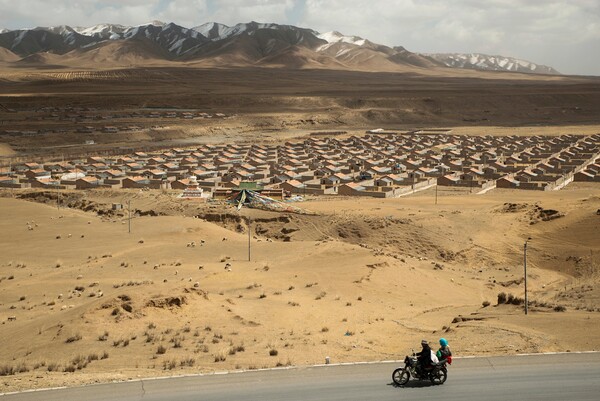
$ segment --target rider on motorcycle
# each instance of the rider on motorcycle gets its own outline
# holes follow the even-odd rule
[[[432,361],[432,352],[430,347],[426,339],[421,341],[422,350],[416,354],[417,356],[417,365],[416,369],[419,374],[426,368],[431,365]]]

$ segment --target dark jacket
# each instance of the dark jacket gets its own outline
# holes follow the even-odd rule
[[[423,345],[423,347],[422,351],[421,351],[416,354],[417,356],[418,362],[423,366],[427,366],[431,364],[432,363],[431,354],[431,349],[429,345]]]

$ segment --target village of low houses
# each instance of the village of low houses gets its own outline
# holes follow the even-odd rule
[[[376,197],[380,198],[397,197],[435,186],[465,187],[476,193],[502,188],[546,191],[559,189],[573,181],[600,182],[600,135],[520,136],[473,136],[455,135],[447,130],[396,132],[373,130],[361,134],[314,135],[279,145],[259,144],[225,144],[205,145],[191,149],[181,148],[106,157],[90,156],[64,161],[15,164],[0,171],[0,188],[92,189],[97,188],[121,188],[195,190],[201,199],[226,199],[242,188],[251,188],[269,197],[279,200],[300,195],[335,195]]]

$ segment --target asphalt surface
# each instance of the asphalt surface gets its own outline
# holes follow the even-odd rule
[[[396,363],[387,363],[310,367],[162,379],[153,379],[56,390],[47,390],[6,395],[0,398],[9,401],[35,400],[54,401],[83,400],[106,401],[159,401],[290,400],[317,400],[321,401],[344,400],[435,400],[454,401],[483,400],[487,401],[528,400],[561,401],[600,400],[600,353],[521,356],[457,359],[449,369],[448,380],[444,385],[434,386],[427,382],[410,381],[405,387],[395,387],[391,379],[392,370],[400,365]]]

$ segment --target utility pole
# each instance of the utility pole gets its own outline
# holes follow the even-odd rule
[[[131,233],[131,202],[132,201],[128,200],[128,233]]]
[[[533,238],[529,237],[528,238],[524,244],[524,302],[525,308],[524,308],[526,316],[528,313],[528,302],[527,281],[527,246],[528,242]]]
[[[251,259],[251,229],[250,225],[251,223],[250,216],[249,214],[247,218],[248,232],[248,260],[250,263]]]

